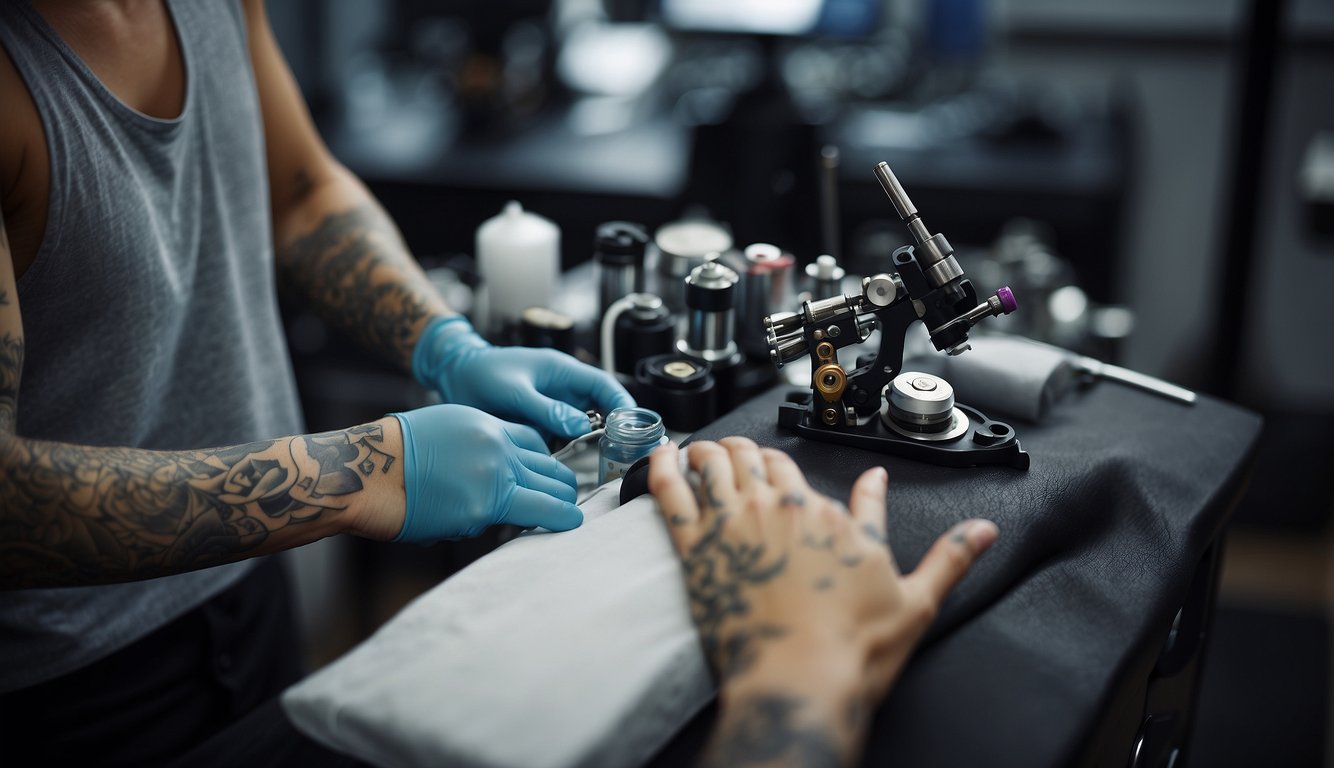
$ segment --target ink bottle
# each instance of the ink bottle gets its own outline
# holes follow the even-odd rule
[[[649,409],[634,407],[614,409],[607,417],[605,429],[599,443],[600,452],[599,467],[599,484],[621,477],[630,466],[647,455],[656,447],[668,441],[663,421],[659,414]]]

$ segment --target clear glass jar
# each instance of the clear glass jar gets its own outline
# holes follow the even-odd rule
[[[621,477],[630,466],[647,455],[656,447],[668,441],[663,421],[659,414],[649,409],[635,407],[614,409],[607,417],[604,433],[600,439],[599,484]]]

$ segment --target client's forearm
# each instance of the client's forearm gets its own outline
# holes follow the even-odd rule
[[[699,765],[703,768],[835,768],[853,765],[862,749],[869,707],[855,664],[860,662],[855,653],[842,656],[818,651],[794,655],[785,660],[773,655],[721,684],[718,723]]]
[[[0,589],[74,585],[145,579],[262,555],[356,528],[394,504],[402,505],[401,442],[396,422],[390,418],[336,432],[282,438],[223,448],[172,452],[53,443],[0,434]]]

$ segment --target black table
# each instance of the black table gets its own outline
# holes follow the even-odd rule
[[[1027,472],[1004,468],[948,469],[832,444],[802,440],[776,427],[777,407],[789,389],[764,394],[693,436],[693,441],[739,434],[791,454],[820,492],[845,499],[856,475],[878,463],[889,470],[890,540],[897,560],[906,571],[912,569],[937,536],[962,519],[981,516],[997,522],[1002,536],[948,599],[931,631],[876,716],[864,765],[1163,765],[1188,742],[1191,703],[1211,611],[1220,531],[1246,480],[1261,422],[1256,415],[1206,396],[1190,407],[1110,382],[1100,382],[1059,402],[1040,426],[1013,422],[1033,463]],[[693,720],[652,762],[657,766],[688,764],[701,747],[715,715],[712,707]]]

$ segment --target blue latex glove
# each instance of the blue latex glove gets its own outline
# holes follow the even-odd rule
[[[530,427],[506,422],[473,408],[459,405],[435,405],[404,413],[394,413],[402,428],[406,501],[404,526],[394,541],[422,543],[477,536],[490,526],[503,523],[561,531],[579,527],[584,517],[576,504],[576,479],[573,471],[550,456],[539,434]]]
[[[476,407],[500,417],[538,427],[548,433],[569,439],[588,433],[591,428],[584,410],[595,407],[604,415],[619,407],[634,407],[635,401],[612,376],[555,350],[493,346],[476,334],[465,319],[456,316],[437,318],[427,325],[415,346],[412,363],[413,374],[419,383],[438,390],[445,402]]]

